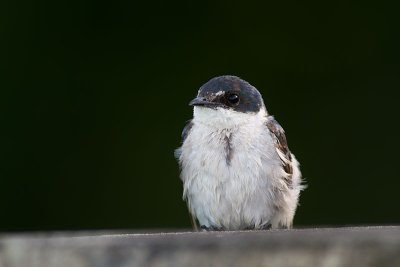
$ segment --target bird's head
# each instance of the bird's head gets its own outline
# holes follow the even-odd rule
[[[238,124],[261,113],[266,114],[266,112],[262,97],[258,90],[247,82],[235,76],[230,76],[226,75],[213,78],[200,87],[197,97],[190,102],[189,105],[194,106],[194,117],[204,122],[208,122],[213,124],[218,123]]]

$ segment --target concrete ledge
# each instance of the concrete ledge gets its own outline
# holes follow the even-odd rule
[[[381,227],[325,228],[308,229],[234,232],[202,232],[198,233],[186,232],[143,234],[107,234],[97,232],[5,235],[0,237],[0,267],[28,266],[31,267],[64,266],[84,267],[88,266],[111,267],[140,266],[290,266],[375,266],[383,267],[390,266],[400,266],[400,226]]]

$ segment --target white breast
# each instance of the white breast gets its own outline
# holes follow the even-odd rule
[[[285,175],[275,148],[273,138],[264,125],[267,119],[265,109],[256,114],[246,114],[223,109],[216,110],[199,107],[195,107],[192,129],[180,149],[181,154],[179,159],[182,169],[181,175],[184,185],[184,196],[187,200],[190,212],[197,218],[202,226],[229,229],[244,229],[250,227],[261,228],[264,224],[276,223],[274,218],[281,212],[279,208],[284,201],[285,195],[279,192],[284,186],[281,178]],[[294,209],[297,204],[298,192],[294,197]],[[300,184],[300,175],[298,179]]]

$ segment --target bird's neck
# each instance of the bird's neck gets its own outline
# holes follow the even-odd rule
[[[247,113],[239,112],[227,109],[221,108],[214,109],[202,107],[194,107],[193,116],[193,121],[196,123],[202,124],[209,127],[217,129],[233,129],[239,127],[245,126],[251,124],[251,125],[260,124],[264,123],[268,114],[264,108],[260,109],[260,111],[256,113]]]

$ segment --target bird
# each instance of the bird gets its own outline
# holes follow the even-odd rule
[[[300,193],[304,188],[298,161],[289,149],[284,130],[272,115],[268,113],[261,95],[257,89],[246,81],[236,76],[230,75],[213,77],[199,88],[197,96],[188,104],[193,108],[193,118],[187,122],[183,130],[181,146],[174,151],[180,167],[180,177],[183,183],[183,198],[187,203],[188,208],[195,230],[218,231],[284,229],[291,228]]]

